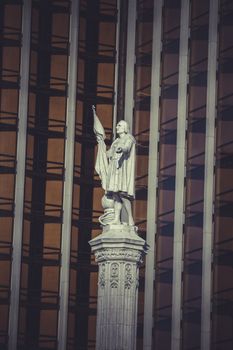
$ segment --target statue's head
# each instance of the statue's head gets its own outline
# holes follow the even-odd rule
[[[122,120],[118,122],[116,126],[116,128],[117,134],[122,133],[128,133],[129,131],[129,127],[128,123],[124,120]]]

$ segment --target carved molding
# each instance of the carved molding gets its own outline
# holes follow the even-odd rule
[[[99,250],[95,252],[95,257],[97,262],[99,262],[111,260],[129,260],[134,262],[141,263],[142,261],[142,252],[135,250],[124,249],[104,248],[106,249]]]
[[[105,278],[105,276],[106,268],[104,263],[102,263],[101,265],[100,263],[99,270],[99,278],[98,283],[100,288],[102,289],[104,288],[106,283]]]
[[[117,288],[119,283],[119,264],[114,262],[114,263],[111,264],[110,269],[110,284],[111,288]]]
[[[125,289],[130,289],[132,285],[135,281],[135,273],[133,273],[133,267],[132,265],[127,263],[125,266],[125,284],[124,282]]]
[[[107,279],[109,282],[109,286],[114,289],[119,287],[119,282],[120,272],[121,270],[122,280],[122,285],[124,288],[129,290],[133,286],[137,289],[139,284],[138,277],[137,268],[134,263],[130,263],[126,262],[122,263],[114,262],[109,265],[108,273],[107,268],[108,264],[103,263],[99,264],[99,275],[98,282],[99,288],[103,290],[106,287],[107,283]]]

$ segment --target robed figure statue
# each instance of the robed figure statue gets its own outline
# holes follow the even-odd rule
[[[94,118],[94,130],[98,144],[98,148],[95,169],[101,179],[102,187],[105,191],[105,195],[102,200],[102,204],[106,212],[99,219],[102,225],[111,224],[121,224],[122,222],[132,226],[134,225],[131,203],[135,196],[135,148],[136,142],[134,137],[129,132],[129,127],[127,122],[123,120],[119,121],[116,126],[116,131],[118,136],[113,142],[109,150],[106,149],[105,141],[105,134],[104,129],[96,113],[94,105],[92,106]],[[122,218],[123,209],[126,214],[127,218]]]

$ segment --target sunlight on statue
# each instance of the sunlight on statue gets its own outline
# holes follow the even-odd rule
[[[119,121],[116,127],[116,131],[118,136],[113,142],[109,150],[106,150],[106,146],[104,141],[106,137],[104,129],[96,113],[94,105],[92,106],[94,118],[94,131],[98,144],[98,148],[95,169],[101,179],[102,187],[105,191],[105,194],[102,200],[102,204],[104,209],[104,214],[98,219],[102,225],[113,224],[118,224],[125,223],[133,227],[134,223],[132,212],[132,208],[131,203],[135,195],[135,146],[136,142],[134,137],[129,132],[129,127],[126,121],[123,120]],[[124,211],[127,215],[126,222],[124,217]]]

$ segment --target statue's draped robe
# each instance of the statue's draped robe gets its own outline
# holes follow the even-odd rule
[[[101,179],[102,187],[106,192],[107,185],[106,184],[107,180],[108,166],[108,161],[106,151],[106,146],[104,142],[105,141],[102,141],[98,143],[97,157],[96,158],[95,169]]]
[[[106,153],[106,148],[104,142],[100,142],[98,146],[98,150],[95,168],[101,179],[103,189],[108,193],[119,193],[126,196],[130,198],[134,198],[135,194],[135,150],[135,140],[133,136],[129,134],[124,134],[123,138],[117,138],[112,144],[109,150]],[[123,152],[119,153],[116,152],[117,148],[121,148]]]

